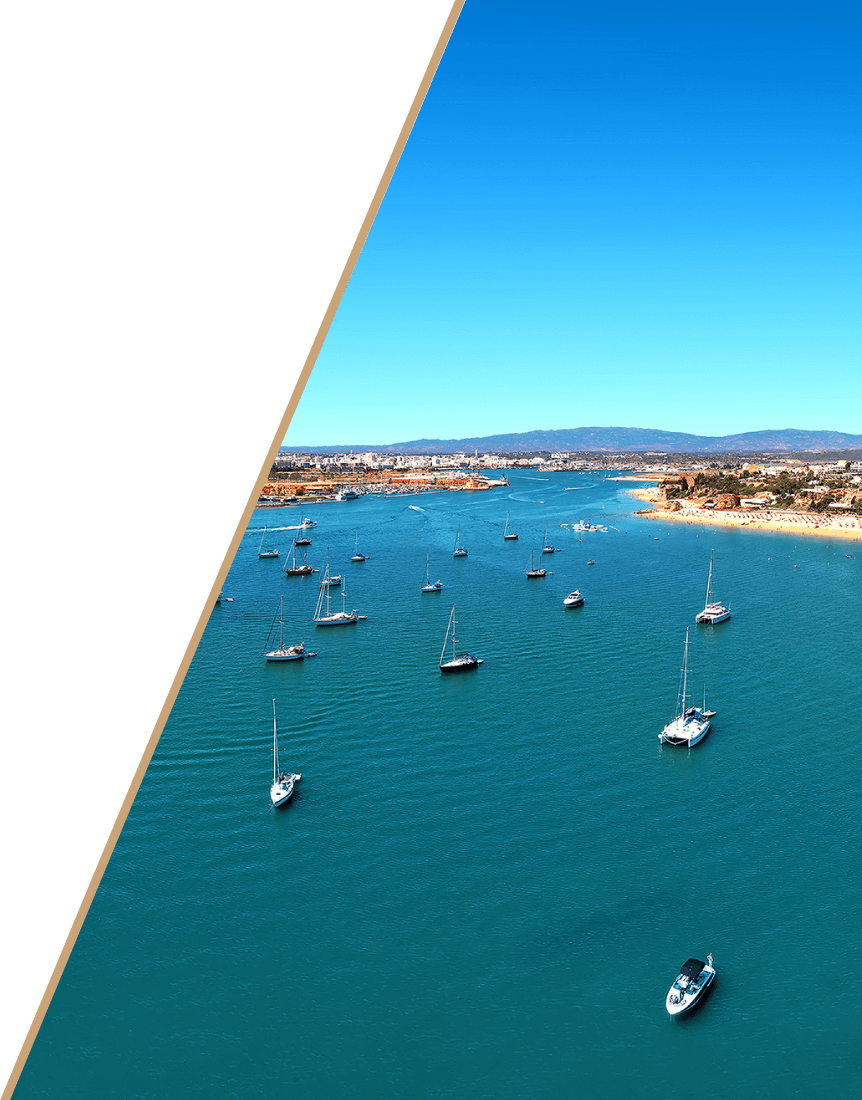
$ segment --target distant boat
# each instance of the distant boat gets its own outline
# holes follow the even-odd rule
[[[705,691],[704,695],[704,706],[700,708],[687,706],[687,674],[689,639],[689,628],[687,628],[684,655],[684,664],[682,670],[676,712],[671,722],[666,725],[658,736],[660,743],[691,746],[699,742],[710,729],[711,719],[717,712],[705,710]]]
[[[279,643],[277,647],[262,654],[268,662],[277,662],[301,660],[307,657],[315,657],[316,653],[306,651],[303,643],[285,647],[283,633],[283,611],[284,597],[282,596],[280,601],[279,616],[271,626],[266,645],[268,645],[273,633],[275,622],[279,622]]]
[[[442,590],[443,585],[441,581],[439,580],[434,583],[430,582],[430,554],[427,555],[426,570],[426,583],[421,588],[421,592],[425,593],[432,592],[438,592]]]
[[[301,514],[301,520],[300,527],[307,529],[312,529],[317,527],[317,523],[311,519],[302,517],[302,512]]]
[[[293,552],[292,565],[286,565],[283,571],[289,576],[304,576],[313,574],[313,568],[307,562],[307,552],[304,553],[304,561],[302,565],[297,565],[296,558],[296,546],[294,546]]]
[[[712,583],[714,550],[711,554],[705,605],[704,610],[696,616],[696,623],[707,623],[713,625],[731,618],[731,610],[719,601],[711,599],[712,594],[711,589]]]
[[[355,499],[359,497],[358,493],[351,489],[346,488],[339,491],[334,498],[337,501],[341,501]]]
[[[696,959],[687,960],[671,987],[666,998],[666,1009],[671,1016],[680,1015],[692,1008],[700,999],[713,982],[716,973],[712,954],[710,952],[705,963]]]
[[[517,533],[509,531],[509,519],[510,513],[507,512],[507,518],[503,536],[504,540],[517,540],[519,536]]]
[[[368,560],[368,556],[359,552],[358,542],[359,533],[357,529],[356,534],[355,552],[351,557],[351,562],[363,562]]]
[[[457,532],[455,547],[453,553],[453,557],[464,557],[468,556],[468,550],[461,545],[460,536],[460,526]]]
[[[451,673],[475,669],[484,661],[470,653],[457,654],[457,643],[454,631],[456,625],[455,616],[455,605],[453,604],[452,610],[439,662],[440,673]],[[444,660],[450,633],[452,641],[452,656],[450,660]]]
[[[534,553],[531,549],[531,558],[530,569],[526,572],[525,576],[532,579],[543,578],[546,576],[546,570],[540,567],[536,568],[534,565]]]
[[[265,526],[259,548],[258,555],[259,559],[264,559],[279,558],[279,550],[274,548],[264,548],[267,534],[267,529]]]
[[[273,806],[277,808],[285,804],[293,795],[296,783],[300,781],[302,777],[299,773],[286,773],[281,770],[279,760],[276,709],[276,700],[273,698],[273,783],[270,791],[270,795]]]
[[[548,542],[548,529],[546,525],[541,552],[542,554],[555,553],[556,551],[556,547]]]
[[[343,606],[340,612],[331,612],[331,596],[329,582],[329,571],[327,566],[324,576],[320,584],[320,591],[313,619],[316,626],[321,627],[327,627],[341,625],[352,625],[365,616],[360,616],[356,610],[348,611],[346,607],[346,585],[342,587],[342,600]]]
[[[329,548],[327,545],[326,571],[323,578],[320,583],[329,587],[339,587],[342,583],[342,576],[339,574],[334,575],[330,573],[329,566]]]
[[[564,598],[563,603],[566,608],[571,608],[583,606],[585,602],[585,598],[581,594],[579,590],[573,590],[568,596]]]
[[[590,560],[585,564],[590,565],[595,565],[595,561],[594,560]]]

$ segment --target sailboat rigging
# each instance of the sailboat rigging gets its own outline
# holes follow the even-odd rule
[[[483,663],[483,659],[469,653],[457,654],[457,642],[454,631],[456,626],[455,615],[455,603],[453,605],[439,661],[439,666],[441,673],[450,673],[474,669]],[[448,661],[444,660],[450,635],[452,642],[452,657]]]
[[[293,795],[296,783],[300,781],[302,777],[300,773],[286,773],[281,770],[279,759],[276,708],[276,700],[273,698],[273,781],[270,792],[271,801],[274,807],[279,807],[285,804]]]

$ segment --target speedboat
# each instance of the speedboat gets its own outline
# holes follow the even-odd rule
[[[712,983],[716,974],[713,957],[710,952],[706,963],[692,958],[686,961],[666,996],[666,1007],[671,1016],[681,1015],[695,1006]]]
[[[579,590],[574,590],[563,600],[564,606],[568,608],[579,607],[583,605],[585,601]]]

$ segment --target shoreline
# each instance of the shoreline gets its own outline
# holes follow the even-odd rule
[[[775,531],[807,536],[830,537],[862,542],[862,518],[843,516],[811,516],[800,513],[765,510],[761,512],[747,511],[707,511],[689,501],[681,500],[682,510],[670,511],[660,507],[662,503],[653,489],[631,489],[628,494],[637,499],[653,505],[653,510],[636,513],[647,519],[657,519],[718,527],[744,528],[757,531]]]

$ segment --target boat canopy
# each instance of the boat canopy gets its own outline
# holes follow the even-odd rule
[[[681,969],[680,976],[686,977],[693,980],[699,977],[705,966],[705,963],[696,959],[689,959]]]

